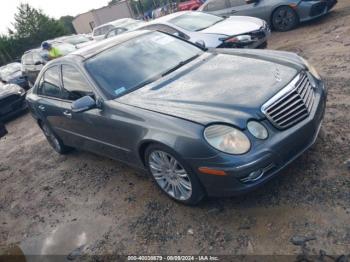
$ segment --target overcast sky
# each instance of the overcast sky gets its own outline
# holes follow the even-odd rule
[[[1,0],[0,5],[0,34],[7,33],[7,27],[13,28],[11,24],[14,20],[14,14],[16,13],[17,7],[20,3],[28,3],[33,7],[42,9],[44,13],[51,17],[58,18],[64,15],[70,15],[74,16],[81,13],[104,6],[110,1],[107,0]]]

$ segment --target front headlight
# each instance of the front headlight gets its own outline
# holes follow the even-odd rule
[[[250,148],[250,142],[248,138],[244,133],[237,129],[229,126],[223,125],[212,125],[207,127],[204,132],[204,136],[206,140],[210,145],[216,149],[229,154],[243,154],[247,152]]]
[[[306,59],[302,58],[303,61],[305,65],[308,70],[313,76],[319,80],[321,80],[321,78],[319,74],[313,65],[310,64]]]

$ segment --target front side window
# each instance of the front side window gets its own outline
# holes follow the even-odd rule
[[[129,41],[117,45],[89,59],[85,62],[85,66],[88,72],[101,88],[113,97],[118,97],[124,94],[141,87],[161,77],[172,69],[177,68],[198,56],[203,52],[200,48],[176,38],[159,32],[151,32],[129,40]]]
[[[60,82],[59,67],[57,66],[53,66],[45,71],[39,84],[38,94],[50,97],[60,98],[61,97],[60,86]]]
[[[211,26],[224,20],[225,19],[214,15],[198,12],[189,12],[191,13],[186,13],[170,20],[169,19],[169,23],[171,23],[179,27],[189,31],[200,31]]]
[[[68,65],[62,65],[62,79],[63,85],[62,90],[63,94],[62,95],[63,99],[74,101],[84,96],[93,94],[92,90],[89,85],[85,79],[81,74],[75,67]]]

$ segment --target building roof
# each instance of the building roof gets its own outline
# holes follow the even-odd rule
[[[85,14],[88,13],[96,11],[107,8],[111,8],[112,6],[120,4],[122,2],[126,2],[126,0],[121,0],[114,4],[104,6],[96,9],[92,9],[90,10],[77,15],[74,18],[74,20],[80,16]]]

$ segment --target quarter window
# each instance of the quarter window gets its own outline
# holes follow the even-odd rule
[[[45,71],[45,72],[40,82],[39,87],[38,94],[50,97],[60,98],[61,94],[60,89],[60,82],[59,71],[58,66],[54,66]]]
[[[68,65],[62,65],[62,76],[63,88],[62,86],[63,94],[63,99],[74,101],[84,96],[93,94],[92,90],[90,86],[83,76],[81,74],[75,67]]]

